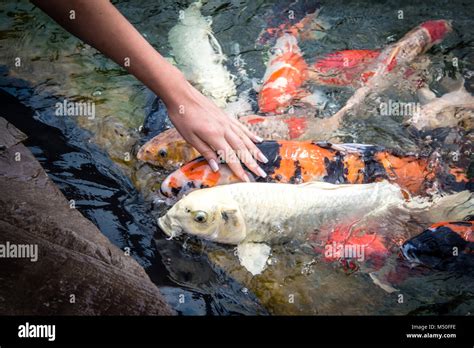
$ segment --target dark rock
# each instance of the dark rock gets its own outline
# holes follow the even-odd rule
[[[153,284],[144,270],[136,261],[112,244],[93,224],[74,209],[52,182],[28,149],[19,142],[26,137],[0,117],[0,143],[4,148],[0,153],[0,244],[28,244],[37,245],[39,259],[35,262],[28,258],[0,258],[0,315],[169,315],[174,313],[164,300],[157,287]],[[74,296],[75,303],[70,302]]]

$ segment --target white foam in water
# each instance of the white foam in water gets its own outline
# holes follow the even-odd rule
[[[203,94],[213,99],[219,107],[224,107],[228,98],[236,94],[236,88],[232,76],[223,64],[226,58],[222,51],[221,47],[212,32],[210,17],[203,17],[200,11],[202,5],[201,2],[195,2],[190,5],[180,16],[179,22],[170,30],[168,38],[171,46],[175,61],[176,61],[188,80],[194,84]]]
[[[325,94],[325,93],[320,90],[314,90],[312,94],[309,95],[302,98],[301,97],[301,102],[307,103],[311,105],[320,110],[324,110],[329,102],[329,100]]]
[[[233,117],[236,118],[247,115],[251,113],[252,113],[252,107],[250,103],[250,98],[248,95],[248,91],[245,91],[241,93],[237,99],[228,103],[227,104],[224,110],[228,115]]]

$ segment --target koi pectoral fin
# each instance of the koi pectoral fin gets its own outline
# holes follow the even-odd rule
[[[253,276],[257,275],[261,273],[266,269],[267,261],[270,255],[271,249],[267,244],[261,243],[242,243],[237,246],[237,255],[239,259],[241,265],[247,269]]]
[[[375,285],[379,286],[382,289],[388,293],[391,293],[399,291],[399,290],[386,283],[381,281],[374,272],[370,273],[369,272],[370,277]]]

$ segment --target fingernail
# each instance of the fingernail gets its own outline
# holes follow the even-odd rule
[[[268,160],[266,156],[264,156],[262,152],[259,152],[257,156],[260,161],[264,163],[268,163]]]
[[[263,142],[264,139],[258,136],[255,136],[255,140],[259,143]]]
[[[258,167],[257,171],[260,177],[265,178],[267,177],[267,175],[263,169],[259,167]]]
[[[209,162],[209,164],[213,172],[217,172],[219,169],[219,167],[217,163],[214,159],[210,159]]]
[[[247,174],[243,174],[242,178],[244,182],[250,182],[250,180]]]

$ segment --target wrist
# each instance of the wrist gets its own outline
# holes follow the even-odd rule
[[[160,97],[166,106],[170,114],[174,114],[179,112],[179,107],[187,100],[189,100],[192,94],[192,87],[188,82],[182,72],[174,66],[168,62],[165,63],[169,65],[160,71],[155,79],[156,85],[153,89],[154,93]]]

